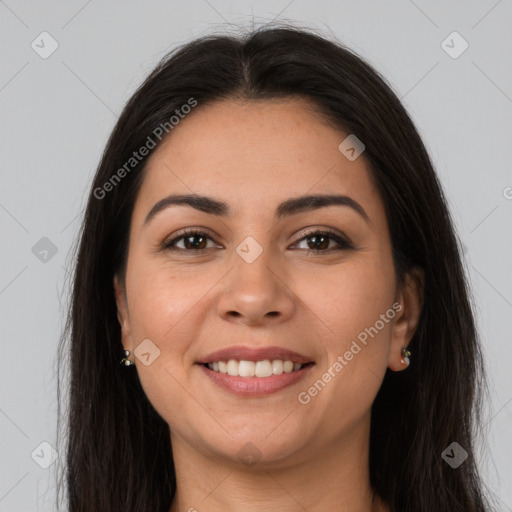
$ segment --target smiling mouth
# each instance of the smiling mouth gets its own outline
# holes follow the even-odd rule
[[[270,359],[257,361],[229,359],[212,362],[200,362],[196,364],[210,380],[219,388],[241,397],[264,397],[282,390],[297,383],[304,378],[315,365],[314,362],[295,363],[289,360]]]
[[[253,361],[247,360],[239,360],[231,359],[226,361],[219,361],[202,364],[207,368],[215,372],[235,377],[256,378],[264,378],[287,373],[294,373],[300,371],[302,368],[313,365],[313,363],[295,363],[290,360],[280,360],[282,359]]]

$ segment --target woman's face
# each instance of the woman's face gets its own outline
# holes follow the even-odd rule
[[[243,103],[225,101],[198,108],[181,122],[150,158],[132,216],[125,284],[115,281],[124,348],[131,351],[142,386],[153,406],[170,426],[173,443],[185,444],[204,454],[240,463],[258,459],[260,463],[293,464],[360,436],[368,437],[371,406],[388,366],[395,371],[402,369],[400,349],[407,345],[417,322],[418,310],[415,295],[397,290],[388,228],[383,203],[370,177],[364,154],[354,159],[351,151],[342,153],[338,146],[348,135],[325,124],[302,99]],[[224,205],[206,211],[184,204],[166,204],[148,217],[154,206],[169,196],[194,194]],[[340,202],[327,205],[302,199],[312,195],[345,196]],[[299,354],[304,367],[289,373],[290,361],[297,362]],[[200,235],[183,235],[184,228],[200,231]],[[261,375],[252,377],[236,376],[245,372]]]

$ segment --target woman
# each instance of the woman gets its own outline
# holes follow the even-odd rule
[[[69,511],[318,511],[476,512],[489,510],[474,458],[474,428],[479,426],[480,387],[486,381],[457,239],[440,185],[424,146],[409,116],[382,77],[351,51],[312,32],[286,27],[258,29],[244,37],[208,36],[181,47],[163,59],[128,102],[110,138],[92,185],[78,250],[71,309],[67,325],[70,341],[69,431],[66,450]]]

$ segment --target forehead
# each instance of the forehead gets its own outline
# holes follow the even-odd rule
[[[235,211],[244,208],[261,208],[262,201],[279,203],[286,198],[315,193],[349,193],[360,201],[374,203],[379,201],[364,158],[360,157],[350,162],[337,148],[348,134],[332,126],[316,111],[314,103],[301,99],[242,101],[227,100],[197,107],[178,124],[148,160],[145,176],[137,200],[136,211],[147,213],[156,201],[171,193],[195,193],[217,197],[231,203]]]

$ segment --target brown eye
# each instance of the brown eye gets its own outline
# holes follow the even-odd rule
[[[308,243],[309,248],[312,249],[327,249],[329,245],[329,242],[333,239],[330,237],[322,234],[320,235],[316,235],[307,237]]]
[[[205,250],[214,246],[207,247],[208,240],[214,241],[206,233],[198,231],[191,230],[183,233],[179,236],[163,243],[163,248],[167,250],[171,250],[184,251],[188,252]],[[183,239],[183,246],[176,245],[181,242]]]
[[[206,248],[206,243],[205,243],[207,239],[208,238],[201,235],[188,235],[184,237],[183,236],[184,244],[186,249],[202,249]]]
[[[311,252],[323,253],[321,252],[330,252],[343,249],[352,249],[353,245],[336,233],[329,231],[314,231],[309,233],[298,241],[299,245],[302,241],[306,240],[308,254]],[[331,247],[329,246],[333,240],[337,246]]]

